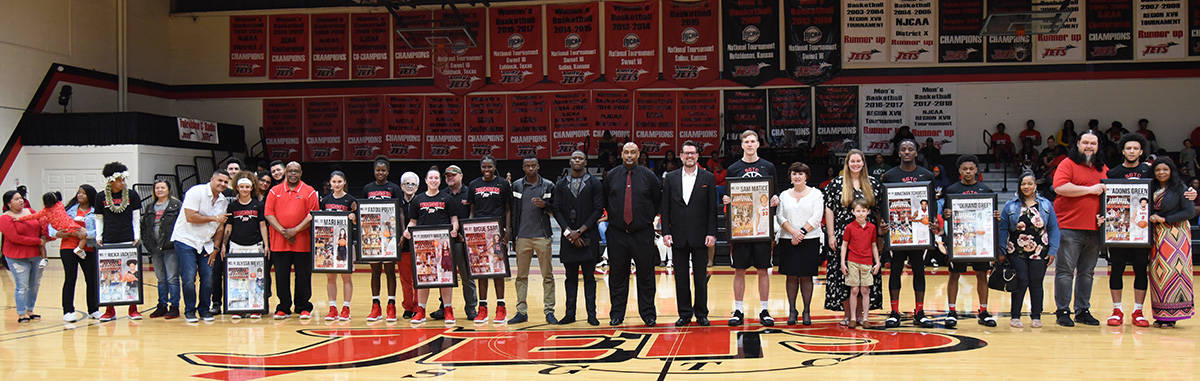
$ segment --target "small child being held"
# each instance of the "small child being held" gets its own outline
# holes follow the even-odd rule
[[[876,225],[870,223],[867,219],[870,213],[869,205],[862,199],[857,199],[852,202],[853,214],[856,220],[845,227],[840,253],[842,271],[845,276],[845,284],[851,288],[850,299],[850,316],[858,320],[857,324],[865,328],[870,326],[867,316],[870,304],[870,288],[873,284],[873,275],[879,272],[880,267]],[[846,326],[855,327],[855,321],[849,321]]]
[[[76,219],[71,218],[66,211],[61,201],[61,194],[58,192],[48,192],[43,195],[43,202],[44,208],[36,213],[18,218],[18,222],[33,219],[37,219],[40,223],[44,225],[48,224],[56,230],[69,233],[73,233],[85,227],[82,218]],[[77,255],[81,258],[85,258],[86,241],[81,241],[73,251]]]

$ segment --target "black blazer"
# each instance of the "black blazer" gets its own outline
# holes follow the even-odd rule
[[[603,182],[603,186],[609,225],[609,230],[628,232],[636,232],[644,230],[653,229],[653,221],[660,208],[662,193],[662,186],[657,176],[649,169],[643,166],[635,166],[631,169],[626,169],[623,165],[619,165],[607,173]],[[626,175],[632,170],[632,223],[627,227],[624,219],[624,201],[626,185]]]
[[[577,198],[571,191],[569,187],[570,174],[559,178],[553,190],[553,216],[559,225],[565,229],[576,230],[583,226],[587,227],[581,236],[589,244],[583,248],[577,247],[564,237],[561,238],[559,251],[560,259],[563,263],[597,262],[600,258],[599,244],[600,238],[596,222],[602,217],[604,204],[602,185],[599,179],[589,174],[584,175],[584,183]]]
[[[688,204],[684,204],[682,181],[682,168],[667,173],[664,183],[661,217],[662,235],[672,235],[673,242],[693,247],[704,247],[705,236],[716,236],[717,194],[715,182],[715,176],[710,172],[701,168],[697,168],[697,175]]]
[[[1154,203],[1153,214],[1163,217],[1167,223],[1175,223],[1192,218],[1194,213],[1194,206],[1193,202],[1184,197],[1182,189],[1175,189],[1167,188],[1164,194],[1161,203]]]

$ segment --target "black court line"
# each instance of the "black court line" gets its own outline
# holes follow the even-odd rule
[[[669,373],[669,369],[674,359],[668,358],[664,363],[664,365],[656,381],[664,381]]]

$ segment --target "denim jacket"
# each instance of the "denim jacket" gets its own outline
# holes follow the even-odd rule
[[[99,247],[96,244],[96,223],[95,208],[93,207],[84,215],[85,228],[88,247],[93,248]],[[75,217],[80,205],[76,204],[66,209],[67,215],[73,218]],[[52,238],[58,231],[51,226],[48,226],[48,233]]]
[[[1048,256],[1056,256],[1060,243],[1060,231],[1052,202],[1038,194],[1037,199],[1037,205],[1042,218],[1046,222],[1045,227],[1049,242]],[[1011,229],[1015,228],[1020,218],[1021,210],[1023,207],[1023,202],[1019,194],[1018,197],[1008,201],[1001,210],[999,225],[999,245],[1007,245]]]

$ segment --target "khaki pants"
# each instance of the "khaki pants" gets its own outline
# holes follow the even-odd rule
[[[555,303],[555,283],[552,266],[551,238],[517,238],[516,244],[517,274],[515,282],[517,294],[517,313],[527,313],[528,307],[526,302],[528,289],[528,278],[532,257],[536,253],[542,278],[544,314],[553,314]]]

